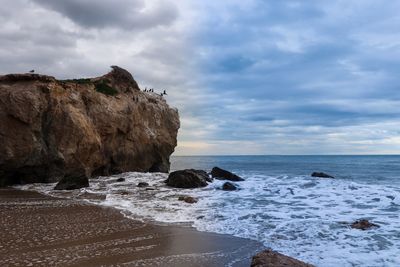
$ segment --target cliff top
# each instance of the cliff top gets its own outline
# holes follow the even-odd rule
[[[66,80],[58,80],[54,77],[46,75],[30,73],[18,74],[14,74],[0,75],[0,83],[6,83],[29,82],[37,81],[42,82],[59,82],[64,83],[87,84],[91,84],[95,86],[98,91],[108,94],[113,95],[119,93],[124,93],[131,92],[136,90],[140,90],[139,86],[130,73],[126,70],[117,66],[111,66],[112,70],[108,73],[102,76],[93,78],[68,79]]]

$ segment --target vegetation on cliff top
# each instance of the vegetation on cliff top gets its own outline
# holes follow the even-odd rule
[[[80,79],[73,79],[61,80],[61,82],[67,82],[79,84],[91,84],[92,82],[90,78],[82,78]]]
[[[66,83],[66,82],[78,84],[92,84],[95,86],[95,90],[98,92],[103,93],[103,94],[113,96],[118,94],[118,91],[114,88],[110,86],[103,80],[93,82],[90,78],[83,78],[79,79],[72,79],[62,80],[60,81]]]
[[[96,91],[102,93],[106,95],[109,95],[113,96],[119,93],[118,92],[116,89],[115,89],[111,87],[106,83],[104,81],[100,81],[95,83],[95,87]]]

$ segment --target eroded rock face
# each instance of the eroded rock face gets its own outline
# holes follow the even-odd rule
[[[296,259],[289,257],[277,252],[276,252],[269,249],[259,253],[252,258],[251,267],[306,267],[313,267],[313,265],[305,263]]]
[[[109,175],[129,171],[138,171],[169,172],[169,158],[176,145],[176,139],[179,126],[179,118],[177,110],[169,107],[162,97],[141,92],[136,82],[126,70],[113,66],[113,71],[99,78],[59,81],[52,77],[35,74],[13,74],[0,76],[0,186],[22,183],[58,181],[65,176],[86,176]]]

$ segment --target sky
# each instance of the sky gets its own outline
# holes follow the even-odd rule
[[[397,72],[400,68],[400,1],[358,0],[249,0],[245,1],[185,0],[178,1],[166,0],[0,0],[0,74],[24,72],[31,70],[60,78],[94,77],[109,72],[109,65],[117,65],[130,71],[141,87],[167,88],[169,105],[179,108],[181,123],[175,155],[349,154],[400,154],[400,76]]]

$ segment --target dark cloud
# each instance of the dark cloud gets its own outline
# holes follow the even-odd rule
[[[142,0],[67,0],[63,1],[43,0],[33,0],[34,2],[59,13],[67,17],[79,25],[91,28],[100,28],[115,27],[129,30],[136,29],[146,29],[164,25],[168,25],[176,19],[178,14],[176,7],[169,2],[161,1],[156,1],[152,4],[150,2]]]

